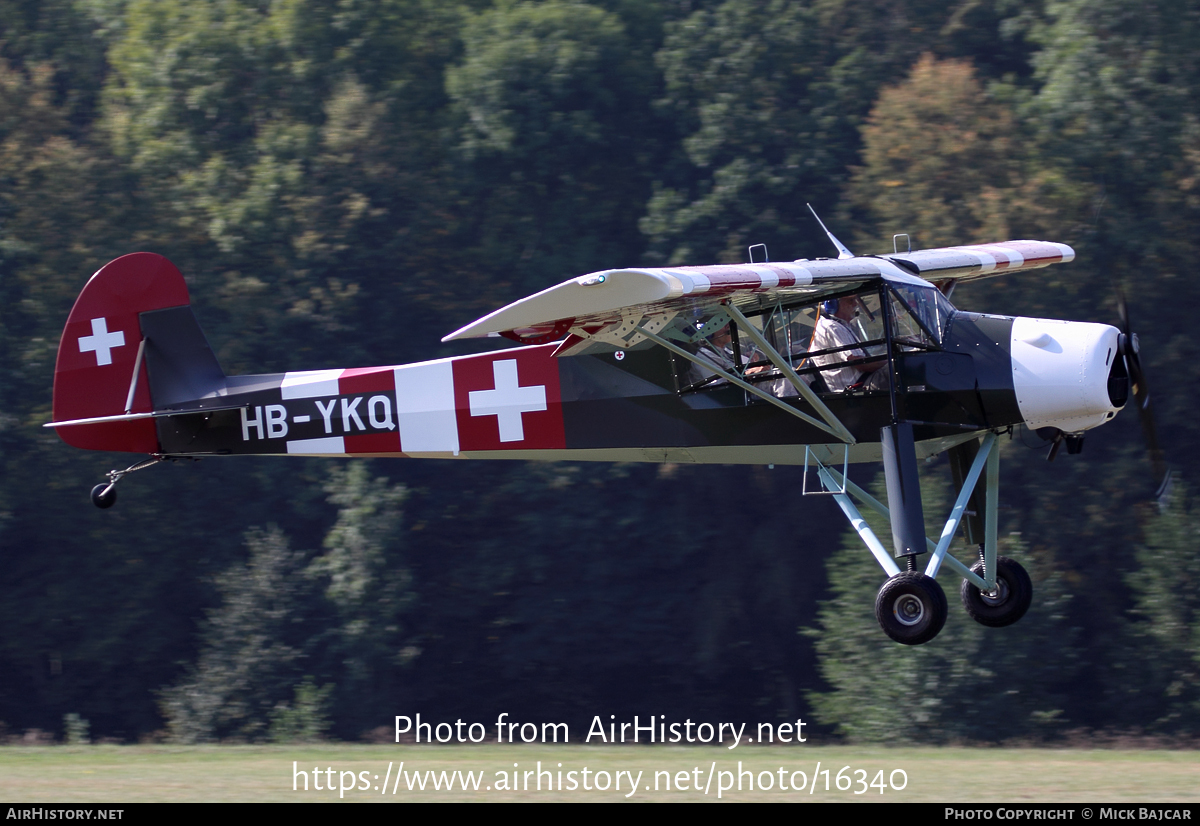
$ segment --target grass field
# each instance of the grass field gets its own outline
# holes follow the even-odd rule
[[[1028,803],[1039,802],[1200,803],[1200,754],[1194,751],[829,747],[721,747],[525,745],[517,746],[486,743],[475,746],[345,745],[172,747],[168,746],[0,747],[0,802],[212,802],[225,801],[348,802],[556,800],[614,801],[717,800],[720,785],[734,786],[720,793],[720,800],[762,801]],[[460,788],[465,772],[475,772],[479,790]],[[802,791],[779,790],[781,766],[786,784],[804,787]],[[321,791],[314,790],[313,769],[319,767]],[[539,760],[543,771],[541,792],[535,789]],[[419,785],[417,773],[426,778],[426,791],[407,787]],[[641,780],[630,798],[630,776]],[[309,781],[294,775],[293,760]],[[404,771],[393,794],[401,760]],[[736,789],[740,763],[743,791]],[[442,771],[455,787],[446,790]],[[341,796],[340,785],[355,787]],[[811,786],[819,762],[816,791]],[[577,788],[570,789],[572,770]]]

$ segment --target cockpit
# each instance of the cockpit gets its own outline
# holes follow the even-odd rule
[[[725,305],[696,312],[691,319],[677,318],[672,330],[663,333],[696,357],[675,359],[676,382],[679,393],[701,392],[727,386],[732,376],[757,386],[780,398],[799,395],[793,375],[818,394],[887,392],[887,356],[889,339],[897,352],[940,351],[954,307],[934,285],[887,281],[823,296],[820,301],[777,301],[757,307],[740,307],[744,322],[737,321]]]

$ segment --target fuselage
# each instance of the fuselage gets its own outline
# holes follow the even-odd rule
[[[728,383],[680,393],[686,363],[647,341],[638,347],[555,358],[556,344],[529,346],[415,364],[343,370],[326,370],[225,378],[225,385],[198,398],[170,402],[179,414],[155,419],[161,453],[172,455],[336,455],[767,464],[801,464],[808,448],[824,461],[842,461],[848,448],[823,431]],[[1022,424],[1078,432],[1108,421],[1123,405],[1116,329],[1105,325],[954,312],[937,351],[896,352],[894,391],[826,393],[821,398],[857,440],[848,450],[851,462],[880,459],[880,429],[898,419],[913,423],[919,456],[935,454],[984,432]],[[181,391],[166,387],[150,361],[150,394],[156,400]],[[785,401],[805,413],[813,410],[794,394]]]

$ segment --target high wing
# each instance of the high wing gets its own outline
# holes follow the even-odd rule
[[[1003,243],[965,246],[915,251],[885,256],[906,268],[915,268],[915,274],[931,281],[952,279],[963,282],[1014,272],[1038,268],[1057,263],[1066,263],[1074,260],[1074,250],[1067,245],[1053,242],[1026,240],[1016,240]]]
[[[549,342],[572,333],[559,355],[581,352],[584,341],[605,341],[633,345],[638,337],[629,335],[639,326],[656,332],[681,315],[692,317],[715,315],[718,305],[726,302],[742,310],[756,309],[767,303],[802,297],[812,301],[857,289],[866,282],[886,276],[893,280],[965,281],[1010,272],[1022,271],[1073,260],[1075,252],[1068,246],[1052,242],[1021,240],[1004,243],[914,251],[902,254],[788,262],[681,267],[612,269],[574,278],[501,308],[444,337],[443,341],[498,335],[529,344]]]

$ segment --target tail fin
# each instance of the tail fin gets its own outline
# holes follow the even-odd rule
[[[149,414],[171,404],[217,391],[225,385],[223,374],[193,316],[186,285],[180,271],[164,257],[150,253],[133,253],[111,261],[88,281],[72,309],[60,342],[54,380],[53,412],[55,423],[109,417],[129,417],[112,421],[56,426],[61,439],[75,447],[98,450],[155,453],[160,451],[155,423]]]

